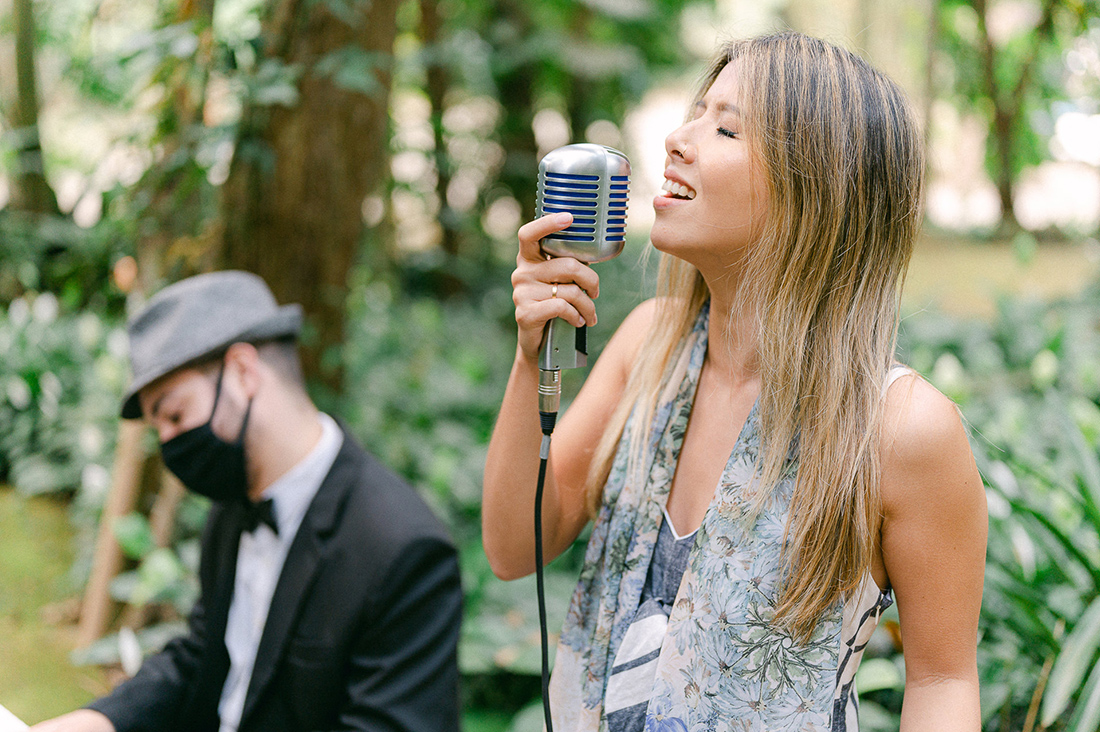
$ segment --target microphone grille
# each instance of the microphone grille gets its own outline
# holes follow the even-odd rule
[[[564,146],[550,152],[540,161],[536,203],[537,215],[565,212],[573,214],[573,222],[567,229],[550,235],[541,241],[544,251],[557,256],[570,256],[589,263],[604,261],[618,255],[625,243],[625,229],[629,187],[630,162],[622,152],[603,145],[583,143]]]

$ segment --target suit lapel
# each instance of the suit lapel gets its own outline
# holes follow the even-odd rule
[[[343,429],[343,442],[331,469],[324,479],[306,513],[289,550],[274,592],[259,646],[241,718],[242,727],[270,682],[283,656],[289,636],[297,621],[302,604],[307,597],[325,548],[325,543],[336,527],[342,505],[356,473],[358,448]]]

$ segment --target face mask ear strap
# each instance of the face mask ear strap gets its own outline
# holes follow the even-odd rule
[[[224,357],[220,364],[219,370],[216,382],[215,398],[208,422],[212,422],[218,404],[220,399],[222,381],[225,368]]]
[[[249,398],[240,430],[236,442],[241,445],[243,445],[246,428],[248,426],[253,399]]]
[[[225,369],[225,363],[223,359],[220,366],[216,383],[216,390],[214,403],[209,420],[212,422],[221,394],[221,387]],[[249,421],[253,399],[250,397],[247,404],[246,409],[240,430],[235,444],[243,444],[245,432]]]

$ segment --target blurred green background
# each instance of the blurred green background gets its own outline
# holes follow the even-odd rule
[[[128,378],[123,323],[145,295],[183,276],[224,266],[251,269],[267,278],[279,298],[306,307],[305,361],[316,400],[346,421],[369,448],[412,481],[447,522],[460,546],[467,601],[461,651],[467,731],[539,730],[537,626],[533,581],[499,582],[490,572],[479,542],[480,483],[486,446],[515,348],[509,273],[514,265],[516,228],[533,215],[537,161],[544,152],[569,142],[594,141],[626,150],[634,165],[628,248],[622,257],[602,265],[596,353],[625,314],[652,290],[652,275],[640,262],[663,164],[663,137],[680,122],[693,80],[720,39],[791,27],[849,46],[903,83],[925,123],[930,149],[926,219],[903,298],[901,356],[960,404],[988,490],[991,528],[979,650],[986,730],[1100,729],[1100,287],[1100,4],[1095,0],[704,0],[156,0],[0,0],[0,702],[31,723],[68,710],[117,684],[134,640],[147,653],[177,629],[194,597],[197,536],[207,506],[186,495],[160,529],[150,515],[164,491],[151,435],[141,443],[142,477],[135,510],[113,527],[126,562],[111,584],[109,626],[100,640],[78,649],[78,623],[100,516],[114,477],[118,400]],[[894,614],[876,633],[858,677],[864,730],[897,729],[905,667]],[[551,628],[558,628],[580,564],[580,543],[549,568]],[[567,401],[585,374],[565,372]]]

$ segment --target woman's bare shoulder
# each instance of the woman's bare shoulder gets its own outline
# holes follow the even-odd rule
[[[961,414],[954,402],[914,372],[910,371],[890,385],[885,398],[881,435],[882,499],[887,512],[920,506],[926,508],[939,503],[984,504],[984,489],[980,481]]]
[[[654,297],[646,300],[635,307],[627,316],[619,327],[619,331],[627,330],[630,334],[643,334],[652,325],[663,299]]]
[[[604,351],[605,355],[611,355],[618,361],[625,366],[632,364],[638,355],[647,336],[651,332],[652,326],[657,315],[660,303],[659,298],[650,298],[636,306],[627,316],[616,330]]]

